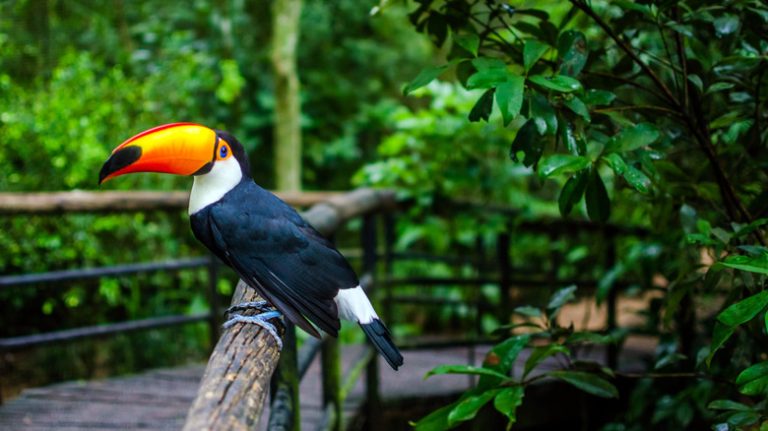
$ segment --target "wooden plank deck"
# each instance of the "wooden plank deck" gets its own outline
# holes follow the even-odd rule
[[[154,370],[140,374],[85,382],[70,382],[26,390],[18,397],[0,406],[0,430],[39,431],[58,430],[65,431],[86,430],[90,431],[135,430],[179,430],[183,426],[187,411],[195,396],[205,366],[201,364],[168,369]],[[388,400],[418,397],[444,396],[462,391],[471,385],[467,376],[449,375],[423,379],[424,374],[439,364],[467,364],[473,352],[464,346],[443,349],[404,351],[405,365],[400,372],[394,372],[381,362],[380,382],[383,399]],[[301,384],[300,392],[302,429],[310,430],[316,429],[321,418],[321,389],[319,360],[316,359]],[[363,383],[359,381],[345,405],[346,418],[353,416],[360,406],[364,397]],[[621,368],[637,368],[638,353],[652,352],[653,345],[626,347],[623,356],[634,361]],[[343,349],[343,365],[349,365],[359,356],[360,347],[348,346]],[[474,364],[479,364],[489,347],[478,346],[474,355]],[[604,354],[599,348],[587,353],[591,359],[598,359]],[[524,353],[518,361],[521,367],[528,353]],[[258,429],[266,429],[266,421],[262,421]],[[266,408],[264,417],[269,417]]]

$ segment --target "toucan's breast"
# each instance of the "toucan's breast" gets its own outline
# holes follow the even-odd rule
[[[190,215],[194,214],[206,207],[221,200],[225,196],[244,180],[240,164],[236,158],[231,157],[225,160],[219,160],[214,163],[210,171],[206,174],[195,176],[193,186],[190,195],[188,211]]]

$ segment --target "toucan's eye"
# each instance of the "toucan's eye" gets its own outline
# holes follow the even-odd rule
[[[227,145],[222,145],[219,150],[219,155],[221,159],[226,158],[228,154],[228,150],[229,150]]]

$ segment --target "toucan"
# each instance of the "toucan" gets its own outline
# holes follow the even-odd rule
[[[192,231],[195,237],[223,262],[233,268],[242,280],[253,288],[277,310],[266,311],[259,303],[236,305],[234,309],[255,308],[265,312],[255,316],[236,315],[228,323],[249,322],[266,327],[281,346],[280,339],[267,319],[273,318],[281,313],[297,326],[316,337],[321,336],[313,324],[331,336],[337,336],[340,328],[340,318],[358,323],[378,351],[395,371],[403,362],[403,357],[393,342],[390,333],[372,306],[355,273],[347,261],[335,247],[309,224],[289,205],[253,181],[246,152],[242,144],[231,134],[193,123],[172,123],[149,129],[130,138],[115,148],[102,167],[99,176],[99,184],[118,176],[136,172],[160,172],[194,177],[188,208]]]

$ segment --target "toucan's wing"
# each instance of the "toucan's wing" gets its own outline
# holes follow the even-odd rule
[[[340,288],[356,287],[358,283],[356,276],[346,261],[333,246],[310,226],[288,205],[270,194],[274,199],[259,196],[258,201],[249,195],[246,203],[241,200],[239,205],[214,204],[209,213],[211,230],[217,247],[225,251],[228,260],[244,281],[256,288],[294,323],[314,335],[319,335],[306,321],[302,314],[327,333],[336,336],[340,327],[337,308],[334,299]]]

